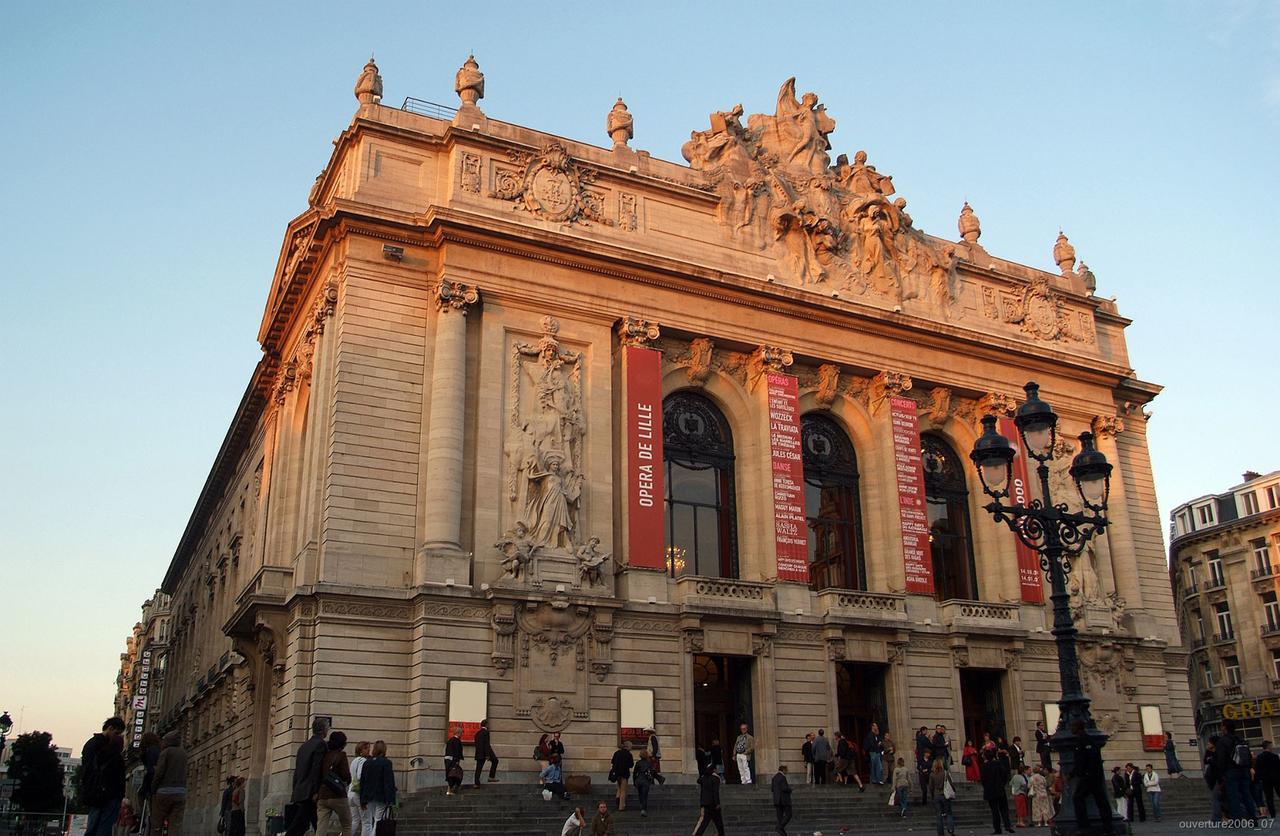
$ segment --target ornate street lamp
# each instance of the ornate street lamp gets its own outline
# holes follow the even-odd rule
[[[1015,453],[1012,443],[996,430],[997,418],[989,414],[982,419],[983,432],[970,455],[977,469],[985,493],[993,500],[984,507],[998,522],[1005,522],[1021,541],[1040,555],[1041,567],[1050,581],[1054,636],[1057,644],[1061,693],[1059,723],[1049,743],[1059,759],[1065,790],[1060,812],[1054,819],[1054,834],[1075,834],[1079,831],[1072,801],[1075,782],[1071,781],[1078,738],[1072,728],[1082,728],[1082,733],[1099,751],[1108,737],[1094,723],[1082,687],[1076,645],[1077,632],[1071,616],[1067,583],[1072,559],[1081,553],[1089,539],[1105,529],[1112,466],[1096,448],[1090,431],[1079,435],[1081,448],[1069,470],[1086,510],[1072,513],[1065,502],[1055,503],[1050,493],[1049,464],[1056,451],[1058,415],[1038,396],[1038,384],[1030,382],[1025,385],[1027,399],[1018,409],[1014,417],[1025,451],[1036,461],[1042,497],[1024,505],[1003,502],[1009,495],[1010,469]]]

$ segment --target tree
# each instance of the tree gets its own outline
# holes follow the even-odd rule
[[[31,732],[19,736],[13,743],[8,765],[10,778],[15,782],[12,797],[13,803],[23,811],[37,813],[57,813],[63,809],[63,770],[49,732]]]

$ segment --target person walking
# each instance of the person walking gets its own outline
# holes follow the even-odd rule
[[[235,780],[228,801],[228,810],[226,816],[226,836],[246,836],[246,821],[244,807],[245,803],[246,781],[245,776],[237,776]]]
[[[475,754],[474,787],[480,787],[483,768],[487,761],[490,765],[488,783],[498,783],[498,779],[496,774],[499,761],[492,747],[488,719],[483,719],[476,733],[474,742]],[[562,744],[559,750],[563,751]]]
[[[217,832],[222,833],[226,831],[226,820],[227,814],[230,808],[230,798],[236,782],[236,776],[232,775],[228,775],[225,781],[225,786],[221,796],[220,802],[218,823],[216,828]]]
[[[1216,823],[1221,821],[1223,809],[1223,802],[1224,790],[1222,776],[1217,772],[1216,763],[1216,752],[1217,736],[1211,736],[1207,743],[1202,763],[1202,776],[1209,790],[1211,806],[1211,816],[1210,821]]]
[[[777,821],[776,832],[781,836],[787,836],[786,826],[792,818],[792,790],[787,777],[787,768],[786,764],[780,764],[777,771],[771,780],[771,786],[772,798]]]
[[[863,741],[863,749],[869,759],[870,782],[877,785],[883,785],[885,781],[883,759],[883,742],[878,723],[872,721],[870,728]]]
[[[944,836],[944,827],[946,836],[954,836],[956,824],[953,807],[955,791],[948,772],[945,768],[943,760],[930,758],[932,765],[929,776],[929,792],[932,797],[936,816],[936,830],[937,836]]]
[[[1120,766],[1116,766],[1112,768],[1111,781],[1112,794],[1114,798],[1115,811],[1118,817],[1125,822],[1129,821],[1128,806],[1128,784]]]
[[[326,736],[330,727],[326,719],[317,717],[312,722],[312,736],[299,747],[296,757],[291,798],[292,814],[286,824],[285,836],[302,836],[310,828],[314,828],[316,823],[316,794],[319,788],[322,762],[327,749]]]
[[[654,766],[655,761],[648,750],[642,750],[634,767],[632,779],[638,793],[640,805],[640,813],[641,817],[647,817],[647,804],[650,791],[656,776]]]
[[[181,745],[180,734],[175,731],[165,735],[162,741],[162,749],[156,765],[149,830],[150,836],[159,836],[167,822],[167,835],[180,836],[186,806],[187,784],[187,753]]]
[[[570,815],[566,820],[562,828],[560,836],[584,836],[586,825],[585,808],[578,806]]]
[[[740,724],[740,733],[734,744],[735,761],[738,768],[740,781],[741,784],[748,785],[752,783],[751,760],[754,753],[755,743],[754,737],[750,734],[748,724],[744,722]]]
[[[718,774],[711,768],[698,778],[700,815],[693,831],[693,836],[701,836],[710,824],[714,824],[718,835],[723,836],[724,830],[720,800],[720,788],[721,780]]]
[[[1050,736],[1045,727],[1044,721],[1037,721],[1035,731],[1035,752],[1039,756],[1041,767],[1046,770],[1051,768],[1050,751]]]
[[[1280,785],[1280,757],[1273,749],[1271,740],[1263,740],[1262,749],[1254,763],[1255,773],[1262,788],[1269,816],[1275,818],[1277,814],[1275,803],[1275,794]]]
[[[891,779],[894,796],[894,801],[899,810],[900,817],[905,817],[912,780],[911,772],[906,765],[904,758],[897,757]]]
[[[539,775],[539,782],[545,792],[550,792],[552,796],[565,800],[570,799],[563,781],[559,755],[551,755],[548,763],[541,771]]]
[[[1030,815],[1030,826],[1047,826],[1054,814],[1047,781],[1042,767],[1037,766],[1033,770],[1028,781],[1028,794],[1031,808]]]
[[[847,783],[849,770],[853,757],[852,750],[848,740],[841,732],[837,731],[835,735],[835,750],[834,771],[836,783],[842,784]],[[856,763],[853,768],[856,775]]]
[[[348,801],[348,790],[351,783],[351,772],[345,749],[347,738],[342,731],[332,731],[329,737],[326,752],[322,759],[321,780],[317,795],[317,815],[316,836],[328,836],[331,830],[330,823],[335,816],[338,820],[337,833],[343,836],[351,831],[350,807]]]
[[[634,758],[630,750],[630,745],[628,741],[622,741],[613,755],[611,761],[611,778],[616,783],[617,789],[616,794],[617,808],[619,812],[625,810],[626,806],[627,787],[634,764]]]
[[[387,747],[383,740],[375,740],[370,749],[370,755],[361,768],[361,776],[359,786],[359,795],[363,836],[376,836],[377,822],[385,818],[397,799],[397,789],[395,781],[393,763],[387,758]]]
[[[972,740],[966,740],[962,753],[961,763],[965,770],[965,776],[967,781],[974,783],[981,782],[981,758],[979,752],[973,745]]]
[[[1238,734],[1236,721],[1230,719],[1223,719],[1223,733],[1217,740],[1215,758],[1215,773],[1223,777],[1229,814],[1234,819],[1250,819],[1256,827],[1257,811],[1250,787],[1251,771],[1254,762],[1248,745],[1243,737]]]
[[[929,777],[932,770],[932,756],[930,750],[926,749],[917,754],[916,769],[921,792],[921,806],[927,805],[929,801]]]
[[[1165,733],[1165,740],[1163,748],[1166,761],[1166,770],[1170,778],[1177,777],[1184,777],[1183,771],[1176,754],[1176,748],[1172,732],[1170,731]]]
[[[1162,817],[1161,801],[1162,789],[1159,776],[1154,770],[1152,764],[1147,764],[1141,778],[1143,787],[1151,801],[1153,816],[1156,821],[1161,821]]]
[[[606,802],[602,801],[597,806],[597,811],[588,832],[592,836],[612,836],[615,834],[614,823],[609,812]]]
[[[451,736],[446,743],[444,754],[444,771],[446,783],[446,796],[453,796],[459,791],[463,777],[462,763],[464,755],[463,746],[461,738],[462,731],[461,727],[455,727]]]
[[[805,765],[806,784],[815,784],[814,771],[814,743],[815,735],[812,733],[806,733],[801,749],[802,759]]]
[[[363,741],[355,746],[355,755],[350,762],[350,770],[352,778],[348,791],[348,802],[351,818],[351,836],[360,836],[363,832],[363,819],[360,808],[359,791],[363,768],[369,756],[371,743]],[[366,836],[375,836],[370,833]]]
[[[934,760],[941,760],[944,765],[944,769],[949,770],[952,764],[951,745],[945,725],[939,724],[935,726],[934,734],[931,739],[931,745]]]
[[[828,779],[828,771],[833,754],[832,746],[823,729],[819,729],[813,741],[813,756],[814,764],[813,771],[814,783],[826,785]]]
[[[661,751],[660,742],[655,730],[651,728],[644,729],[646,736],[646,749],[650,756],[654,779],[658,784],[665,783],[661,775]]]
[[[1088,833],[1089,821],[1087,803],[1091,798],[1097,807],[1102,824],[1102,833],[1110,833],[1113,819],[1111,808],[1106,795],[1104,766],[1099,749],[1085,733],[1084,721],[1076,720],[1071,723],[1071,732],[1075,740],[1073,773],[1069,776],[1059,774],[1063,781],[1070,779],[1074,781],[1072,799],[1078,829]]]
[[[999,834],[1003,832],[1014,833],[1014,829],[1010,821],[1006,788],[1010,777],[1004,759],[1000,758],[992,747],[980,753],[983,760],[981,768],[983,795],[991,810],[994,834]]]
[[[1019,828],[1026,827],[1030,812],[1030,802],[1029,795],[1030,789],[1029,768],[1025,766],[1019,766],[1013,773],[1010,786],[1013,797],[1015,810],[1015,826]]]
[[[125,793],[125,774],[123,754],[123,734],[127,726],[121,717],[111,717],[104,722],[100,733],[96,733],[83,745],[80,774],[80,798],[90,809],[85,836],[111,836]]]
[[[1135,809],[1138,817],[1138,821],[1145,823],[1146,819],[1145,794],[1143,780],[1135,765],[1130,762],[1125,765],[1125,777],[1128,784],[1129,813],[1128,821],[1132,823]]]

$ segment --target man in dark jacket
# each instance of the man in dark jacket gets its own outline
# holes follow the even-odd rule
[[[720,779],[713,766],[707,770],[697,781],[700,788],[700,815],[692,836],[702,836],[709,824],[714,823],[718,834],[723,836],[724,829],[720,803]]]
[[[611,768],[617,787],[616,797],[617,801],[617,809],[621,811],[625,810],[628,783],[634,763],[634,758],[630,750],[629,742],[623,741],[611,758]]]
[[[125,793],[125,774],[123,754],[123,734],[127,726],[121,717],[111,717],[103,723],[101,733],[94,734],[85,744],[82,751],[82,763],[80,775],[80,797],[89,806],[89,817],[85,836],[110,836],[115,825]]]
[[[1133,822],[1136,807],[1138,822],[1146,822],[1145,797],[1145,790],[1141,774],[1132,762],[1126,764],[1124,773],[1128,789],[1127,797],[1129,801],[1127,821]]]
[[[1225,784],[1227,808],[1230,817],[1238,819],[1251,819],[1256,827],[1257,811],[1251,791],[1251,781],[1252,755],[1244,738],[1238,734],[1236,721],[1226,718],[1223,722],[1224,733],[1217,738],[1215,749],[1215,773],[1220,776]]]
[[[327,750],[326,735],[329,729],[329,722],[323,718],[315,718],[312,724],[312,736],[300,746],[296,756],[292,792],[290,798],[292,813],[286,825],[286,836],[303,836],[307,829],[315,827],[317,818],[316,797],[320,784],[323,758]]]
[[[1273,751],[1271,741],[1265,739],[1262,744],[1262,751],[1257,757],[1254,764],[1255,772],[1264,792],[1268,813],[1272,818],[1276,817],[1275,794],[1276,790],[1280,785],[1280,756]]]
[[[787,836],[786,827],[792,817],[792,791],[786,773],[788,767],[781,763],[771,781],[771,787],[773,803],[777,819],[777,831],[780,836]]]
[[[1100,751],[1093,741],[1084,734],[1084,725],[1081,720],[1072,721],[1071,730],[1075,738],[1073,771],[1071,775],[1063,775],[1064,779],[1074,781],[1073,794],[1073,803],[1078,828],[1087,832],[1089,817],[1086,803],[1093,798],[1103,825],[1102,833],[1110,833],[1113,818],[1111,805],[1107,799],[1105,773]]]
[[[498,766],[498,759],[492,747],[490,733],[488,726],[488,719],[483,719],[474,739],[476,765],[474,773],[474,787],[481,787],[481,774],[487,760],[490,764],[488,782],[497,783],[496,771]],[[563,745],[559,747],[560,751],[557,753],[553,744],[551,750],[553,754],[563,754]]]
[[[983,795],[991,810],[994,834],[999,834],[1003,832],[1011,833],[1015,832],[1010,819],[1006,789],[1010,779],[1010,773],[1004,759],[992,750],[984,750],[981,754],[983,761],[981,772]]]
[[[870,778],[871,782],[879,785],[885,783],[885,777],[883,765],[883,739],[878,724],[873,722],[863,741],[863,748],[869,760]]]
[[[931,746],[934,760],[942,759],[944,763],[944,769],[949,769],[951,762],[950,745],[946,735],[946,727],[940,724],[935,727],[935,732],[931,739]]]
[[[1035,750],[1040,759],[1042,768],[1047,769],[1051,767],[1050,753],[1051,749],[1049,744],[1050,740],[1050,734],[1045,730],[1044,721],[1037,721],[1035,732]]]
[[[819,729],[813,744],[814,772],[814,784],[826,784],[829,765],[833,755],[831,744],[823,729]]]
[[[802,761],[805,765],[806,771],[806,783],[810,784],[814,783],[814,758],[813,747],[814,733],[807,733],[801,748]]]

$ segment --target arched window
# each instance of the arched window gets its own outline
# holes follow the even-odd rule
[[[714,577],[738,577],[733,442],[729,426],[720,410],[707,398],[694,392],[682,391],[668,396],[663,403],[664,454],[666,471],[666,522],[667,566],[672,577],[687,574]]]
[[[808,546],[811,587],[816,590],[831,588],[865,589],[865,568],[862,558],[863,550],[856,456],[848,436],[831,418],[819,413],[808,413],[801,420],[806,515],[808,526]]]
[[[978,596],[968,513],[968,493],[961,461],[952,448],[940,437],[932,434],[923,434],[921,438],[921,450],[926,492],[926,501],[929,523],[929,537],[936,596],[938,600],[961,599],[974,599]]]

